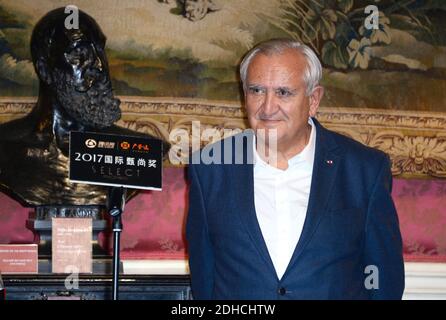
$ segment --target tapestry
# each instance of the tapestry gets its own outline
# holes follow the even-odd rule
[[[284,0],[131,0],[124,1],[108,0],[103,1],[15,0],[0,0],[0,96],[33,96],[37,94],[37,79],[30,61],[29,40],[32,28],[39,18],[51,9],[74,4],[95,18],[108,38],[107,49],[116,94],[128,96],[187,97],[214,100],[240,101],[240,92],[237,77],[237,65],[245,52],[258,42],[270,38],[289,37],[307,44],[319,55],[324,67],[323,84],[327,90],[322,106],[406,110],[443,111],[446,94],[446,36],[443,31],[446,19],[446,1],[424,1]],[[378,10],[375,22],[370,6]]]

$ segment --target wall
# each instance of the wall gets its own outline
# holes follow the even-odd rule
[[[142,259],[186,259],[186,253],[184,235],[184,225],[187,212],[187,185],[184,168],[164,168],[164,186],[162,192],[144,191],[128,203],[123,217],[124,231],[122,237],[122,257],[129,260]],[[446,262],[446,235],[444,231],[446,222],[446,180],[410,180],[394,178],[393,196],[399,217],[404,246],[405,262]],[[4,195],[0,193],[0,243],[28,243],[33,241],[33,234],[24,227],[30,209],[21,207],[18,203]],[[110,235],[103,235],[101,244],[106,247],[110,245]]]

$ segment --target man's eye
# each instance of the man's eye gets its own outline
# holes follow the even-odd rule
[[[263,93],[264,90],[262,88],[256,87],[250,87],[249,90],[250,93],[257,94]]]
[[[284,89],[280,89],[276,91],[277,95],[283,97],[287,97],[292,95],[292,93],[288,90]]]

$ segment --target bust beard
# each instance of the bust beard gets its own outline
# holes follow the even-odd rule
[[[94,81],[94,85],[84,92],[77,91],[71,80],[71,76],[62,71],[58,70],[54,73],[56,98],[64,110],[75,120],[84,125],[96,128],[103,128],[108,127],[121,118],[120,100],[114,97],[112,90],[111,81],[106,77],[102,75]]]

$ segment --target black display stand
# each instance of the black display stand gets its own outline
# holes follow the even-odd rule
[[[119,281],[120,259],[120,235],[122,231],[123,227],[122,222],[122,214],[124,210],[125,205],[125,201],[126,189],[122,187],[110,187],[108,195],[108,211],[113,220],[112,224],[113,236],[113,279],[112,296],[113,300],[119,300]]]
[[[109,275],[84,274],[79,276],[78,288],[67,289],[65,283],[66,279],[66,275],[56,274],[39,274],[37,275],[3,275],[4,285],[6,289],[6,300],[108,300],[112,299],[112,280]],[[120,300],[188,300],[192,299],[189,277],[188,275],[124,275],[120,278],[125,281],[123,281],[119,291],[120,295]]]

